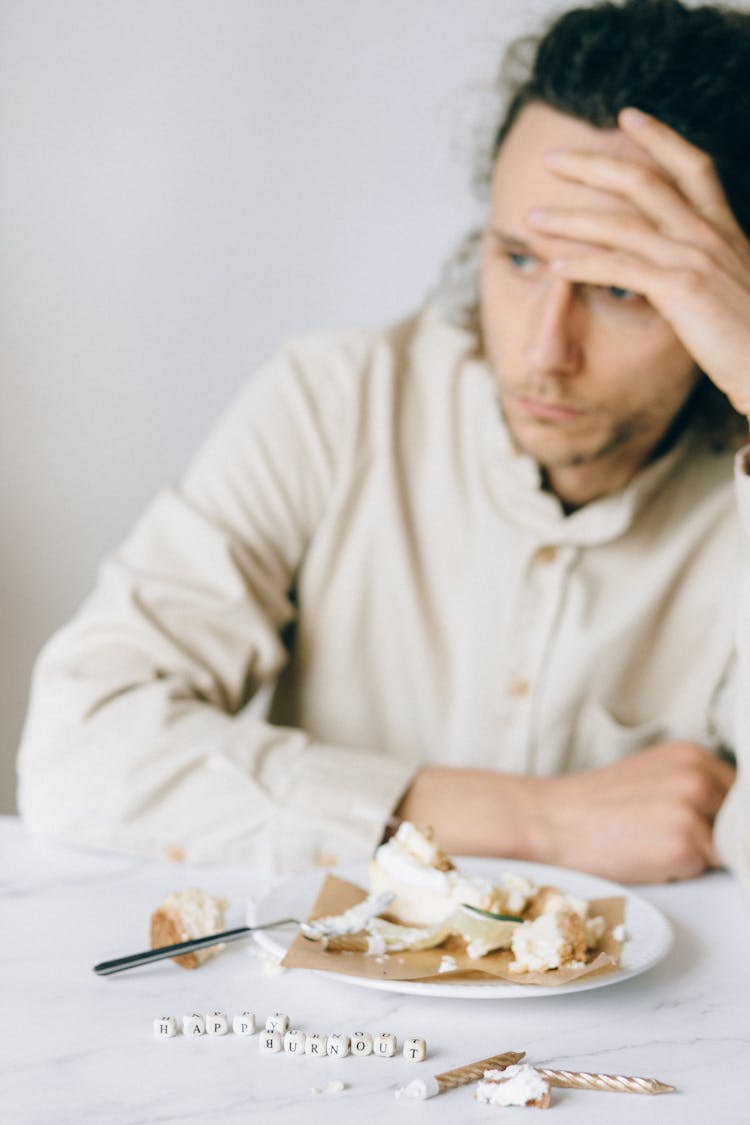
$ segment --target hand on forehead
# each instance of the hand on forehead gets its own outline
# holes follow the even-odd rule
[[[572,208],[635,214],[637,209],[632,202],[615,193],[560,178],[545,163],[546,154],[560,150],[594,153],[636,163],[663,172],[653,158],[619,129],[602,130],[537,103],[524,108],[500,149],[493,172],[490,224],[518,237],[533,238],[538,245],[549,243],[552,251],[555,240],[530,231],[525,219],[532,208]]]

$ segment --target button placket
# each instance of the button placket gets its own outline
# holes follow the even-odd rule
[[[536,632],[533,659],[536,671],[534,706],[528,717],[528,735],[527,766],[532,769],[537,763],[542,704],[546,687],[551,650],[558,634],[568,592],[571,575],[580,554],[580,548],[572,545],[554,547],[554,559],[545,563],[542,569],[536,571],[536,577],[542,578],[545,586],[543,597],[545,605],[544,612],[540,614],[539,628]]]
[[[516,768],[529,772],[533,765],[535,754],[535,734],[544,687],[545,669],[550,647],[563,606],[568,577],[577,556],[577,549],[569,546],[542,545],[531,553],[521,589],[513,636],[516,640],[515,656],[505,688],[511,711],[510,721],[506,729],[513,762]]]

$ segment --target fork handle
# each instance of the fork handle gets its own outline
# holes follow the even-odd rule
[[[262,930],[285,924],[296,923],[296,919],[286,918],[263,925],[258,925],[251,927],[245,926],[153,949],[97,964],[92,971],[101,976],[111,975],[128,969],[202,949],[218,944],[241,940],[256,930]]]

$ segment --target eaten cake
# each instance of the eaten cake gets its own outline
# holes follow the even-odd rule
[[[342,942],[337,947],[372,952],[433,948],[452,936],[462,938],[467,955],[474,961],[497,950],[512,950],[509,971],[519,974],[559,969],[580,969],[587,963],[589,951],[596,948],[607,926],[602,916],[590,917],[588,902],[550,886],[539,886],[521,874],[505,872],[497,883],[462,871],[439,847],[432,829],[403,822],[393,837],[377,849],[369,868],[371,893],[392,893],[387,916],[397,924],[393,926],[374,917],[367,927],[367,940],[361,936],[355,946]]]
[[[390,891],[395,896],[389,906],[389,915],[395,920],[409,925],[428,926],[441,923],[462,903],[494,913],[502,913],[505,905],[505,893],[487,879],[461,871],[436,843],[433,830],[404,821],[393,836],[377,849],[369,867],[370,888],[372,892]]]
[[[519,1106],[541,1108],[548,1108],[550,1103],[550,1085],[546,1078],[530,1065],[518,1064],[499,1070],[487,1070],[475,1089],[475,1097],[478,1101],[502,1107]]]
[[[229,901],[224,898],[218,898],[197,887],[170,894],[152,915],[150,931],[151,947],[156,948],[202,937],[221,932],[224,928],[224,917]],[[177,956],[172,959],[184,968],[195,969],[223,948],[221,944]]]

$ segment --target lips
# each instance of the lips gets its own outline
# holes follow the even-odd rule
[[[561,422],[574,420],[583,417],[587,412],[583,409],[559,402],[523,396],[519,396],[517,400],[524,413],[536,419]]]

